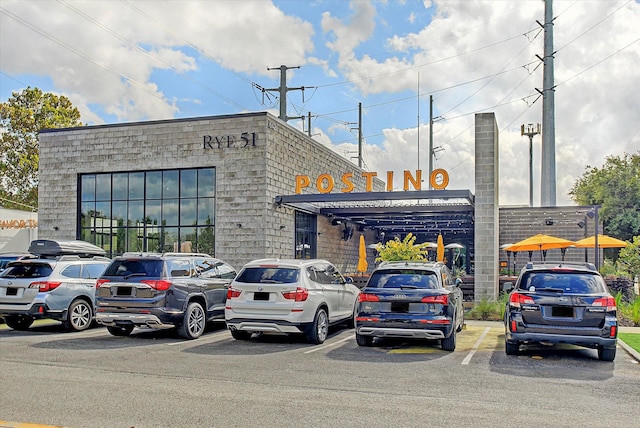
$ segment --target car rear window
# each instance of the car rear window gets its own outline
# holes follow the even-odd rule
[[[439,288],[436,273],[431,271],[406,269],[400,270],[384,270],[373,273],[366,287],[377,288],[410,288],[433,289]]]
[[[12,263],[6,270],[2,272],[2,277],[21,278],[41,278],[50,276],[53,270],[50,264],[32,263],[25,264],[21,263]]]
[[[261,267],[250,267],[244,269],[238,276],[236,279],[237,282],[248,283],[294,283],[298,281],[299,275],[299,269],[295,268]]]
[[[519,289],[531,291],[548,290],[554,291],[559,290],[565,293],[578,294],[586,294],[601,293],[605,291],[605,286],[600,276],[586,273],[544,271],[542,272],[533,272],[524,274],[519,285]]]
[[[164,264],[163,260],[153,259],[148,259],[144,260],[138,259],[126,259],[124,260],[115,260],[108,266],[103,275],[104,276],[120,276],[126,279],[133,276],[144,277],[163,277],[163,270]]]

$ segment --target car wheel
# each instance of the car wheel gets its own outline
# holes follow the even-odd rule
[[[455,350],[456,344],[456,332],[454,329],[448,338],[441,339],[441,348],[446,351],[452,352]]]
[[[129,336],[133,330],[135,326],[132,325],[128,326],[107,326],[107,330],[111,335],[120,337]]]
[[[507,355],[518,355],[519,353],[519,344],[517,343],[513,343],[505,341],[505,351]]]
[[[231,330],[230,330],[232,337],[237,340],[248,340],[251,338],[252,334],[253,333],[245,331],[235,329]]]
[[[616,352],[616,348],[614,347],[612,348],[598,347],[597,351],[599,360],[604,361],[613,361],[615,358]]]
[[[307,334],[307,340],[311,343],[315,344],[319,344],[323,343],[326,339],[328,335],[328,318],[327,313],[325,309],[320,308],[316,312],[313,323],[310,329]]]
[[[461,322],[460,323],[456,329],[456,332],[461,332],[463,328],[464,324],[464,312],[463,310],[461,318]]]
[[[185,312],[183,322],[178,327],[178,334],[182,337],[188,339],[196,339],[202,335],[206,326],[206,319],[204,310],[200,304],[196,302],[192,302],[188,306]]]
[[[5,323],[11,328],[15,330],[27,330],[32,324],[34,320],[31,316],[25,315],[14,315],[10,316],[4,316]]]
[[[373,342],[373,336],[367,336],[356,333],[356,343],[360,346],[365,346],[367,347],[372,346]]]
[[[69,307],[67,313],[67,319],[63,321],[63,326],[70,331],[82,331],[88,329],[93,319],[92,308],[85,300],[77,299],[72,302]]]

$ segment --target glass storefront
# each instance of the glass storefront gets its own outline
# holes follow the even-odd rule
[[[295,218],[295,259],[309,259],[316,258],[317,250],[317,216],[298,211],[296,211]]]
[[[93,243],[105,249],[110,257],[129,252],[196,252],[214,255],[215,220],[215,168],[197,168],[154,171],[83,174],[79,176],[79,210],[78,221],[79,239]]]

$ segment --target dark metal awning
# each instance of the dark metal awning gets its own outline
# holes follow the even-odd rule
[[[276,204],[289,206],[302,211],[330,217],[337,223],[349,223],[389,234],[405,234],[410,232],[429,240],[441,233],[446,242],[458,242],[468,244],[473,242],[474,226],[474,196],[469,190],[426,190],[424,191],[347,193],[333,194],[306,194],[279,196],[275,198]]]

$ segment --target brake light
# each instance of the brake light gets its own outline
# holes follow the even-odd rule
[[[296,290],[290,291],[283,291],[282,294],[285,299],[288,299],[293,300],[297,302],[306,301],[308,297],[309,293],[307,289],[302,287],[297,287]]]
[[[231,288],[228,288],[227,295],[227,299],[237,298],[241,295],[242,291]]]
[[[509,300],[509,304],[513,307],[520,308],[522,304],[535,304],[534,300],[530,296],[523,294],[515,292],[510,295]]]
[[[110,282],[110,280],[106,279],[98,279],[96,283],[96,289],[100,288],[104,283]]]
[[[595,300],[592,304],[592,306],[606,307],[606,312],[615,311],[616,309],[616,303],[614,298],[610,296],[610,297],[599,298]]]
[[[358,297],[358,301],[361,302],[376,302],[380,301],[379,297],[376,295],[372,294],[361,293]]]
[[[53,290],[60,286],[62,282],[45,281],[41,281],[39,282],[34,282],[29,285],[29,288],[38,288],[40,292],[48,292]]]
[[[143,280],[139,282],[149,285],[152,288],[159,291],[163,291],[167,290],[171,287],[172,283],[171,281],[165,280]]]
[[[375,317],[356,317],[355,320],[357,322],[379,322],[380,320],[379,318]]]
[[[448,303],[448,295],[439,295],[437,296],[427,296],[423,298],[422,298],[421,302],[423,303],[427,303],[438,304],[447,305]]]

